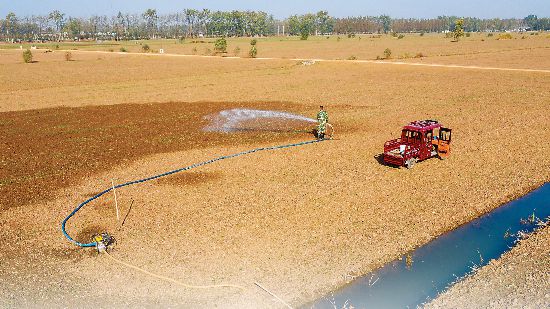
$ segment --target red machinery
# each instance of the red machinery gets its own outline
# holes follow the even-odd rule
[[[437,156],[441,159],[445,159],[450,155],[451,129],[442,127],[442,125],[435,120],[422,120],[412,122],[405,126],[402,131],[401,138],[389,141],[384,144],[384,150],[383,159],[385,163],[398,166],[404,166],[411,169],[415,163],[429,158]]]

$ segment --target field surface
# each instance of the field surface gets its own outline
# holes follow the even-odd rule
[[[544,70],[550,70],[549,39],[544,34],[506,40],[474,35],[456,44],[438,36],[394,38],[317,38],[307,41],[266,39],[258,43],[260,56],[279,59],[263,59],[100,53],[91,50],[119,50],[119,43],[103,47],[78,45],[71,51],[73,60],[65,62],[64,51],[33,50],[35,63],[22,64],[21,52],[10,45],[0,45],[0,116],[0,238],[7,240],[0,250],[0,307],[96,307],[98,299],[108,299],[107,306],[188,307],[282,307],[281,303],[254,285],[257,281],[293,306],[304,304],[442,234],[550,180],[550,73],[398,65],[344,61],[320,62],[306,66],[293,58],[348,59],[353,53],[359,60],[375,58],[388,47],[398,54],[422,52],[429,57],[389,60]],[[128,214],[124,225],[117,221],[112,193],[84,207],[68,224],[68,233],[85,242],[96,232],[110,231],[118,240],[112,256],[158,274],[194,285],[230,283],[247,288],[188,289],[129,269],[89,250],[80,249],[67,242],[60,230],[60,221],[81,202],[114,184],[149,176],[213,158],[255,148],[313,139],[306,124],[280,122],[237,133],[204,132],[211,114],[234,107],[284,111],[314,117],[320,104],[327,106],[331,122],[337,129],[336,139],[302,147],[266,152],[222,161],[191,171],[117,190],[117,202],[123,216]],[[411,170],[396,169],[379,163],[384,141],[398,137],[402,125],[416,119],[437,119],[453,129],[453,154],[447,161],[432,159],[418,164]],[[178,47],[174,54],[192,53],[193,43],[149,42],[154,49],[171,44]],[[549,241],[546,231],[536,236],[530,247],[537,255]],[[238,43],[244,53],[249,40],[230,40],[230,51]],[[548,287],[535,284],[531,287],[542,290]]]

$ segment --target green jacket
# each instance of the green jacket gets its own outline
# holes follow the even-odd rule
[[[319,122],[320,123],[328,123],[329,119],[328,117],[328,113],[324,110],[320,110],[317,115],[317,119]]]

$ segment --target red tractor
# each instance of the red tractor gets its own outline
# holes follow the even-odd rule
[[[422,120],[412,122],[405,126],[402,131],[401,138],[389,141],[384,144],[384,150],[383,159],[386,164],[394,165],[400,167],[404,166],[410,169],[416,162],[437,156],[441,159],[445,159],[450,155],[451,133],[451,129],[442,127],[442,125],[435,120]]]

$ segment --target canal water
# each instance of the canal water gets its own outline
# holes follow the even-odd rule
[[[492,259],[497,259],[515,245],[519,233],[529,233],[536,229],[539,219],[548,219],[550,215],[550,182],[522,197],[508,203],[483,216],[437,238],[429,243],[367,275],[357,279],[344,287],[327,295],[313,303],[306,305],[305,308],[340,308],[351,305],[355,308],[414,308],[434,298],[458,280],[469,274],[476,268],[484,266]]]

